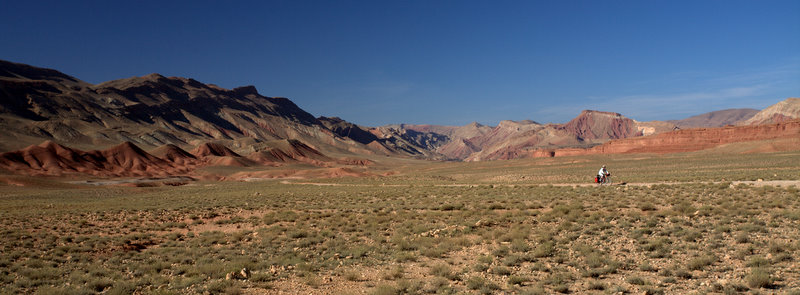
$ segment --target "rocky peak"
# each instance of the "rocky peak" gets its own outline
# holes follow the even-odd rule
[[[249,95],[259,95],[259,94],[255,86],[251,85],[247,85],[249,86],[243,86],[234,88],[232,91],[237,94],[242,96]]]

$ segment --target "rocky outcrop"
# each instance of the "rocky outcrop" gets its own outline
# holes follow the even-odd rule
[[[469,139],[461,139],[453,140],[442,146],[437,149],[437,153],[438,152],[446,156],[451,159],[464,159],[468,157],[474,153],[479,152],[481,149],[470,142]]]
[[[674,123],[667,122],[663,121],[648,121],[644,122],[634,121],[637,129],[637,135],[643,136],[647,136],[660,133],[672,131],[678,129]]]
[[[371,133],[366,129],[337,117],[323,117],[318,118],[319,121],[338,136],[351,139],[362,144],[368,144],[379,139],[375,134]]]
[[[439,134],[431,133],[424,133],[402,128],[396,128],[384,126],[380,127],[369,128],[368,132],[379,138],[368,145],[377,150],[393,151],[400,151],[405,154],[424,159],[442,159],[445,158],[434,150],[438,147],[447,141],[447,137]]]

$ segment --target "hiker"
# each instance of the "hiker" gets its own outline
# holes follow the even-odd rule
[[[606,169],[606,165],[603,165],[599,171],[597,177],[598,182],[601,186],[604,182],[605,184],[608,180],[608,176],[612,175]]]

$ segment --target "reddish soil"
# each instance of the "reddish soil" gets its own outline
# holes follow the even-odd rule
[[[178,165],[197,165],[198,161],[198,157],[186,151],[175,145],[171,144],[168,144],[156,149],[151,152],[154,155]]]
[[[212,143],[205,143],[200,146],[191,152],[196,156],[201,157],[211,156],[226,157],[228,156],[233,157],[241,157],[240,155],[234,152],[228,148],[220,144]]]
[[[280,166],[286,163],[306,163],[321,167],[332,167],[337,165],[356,166],[368,166],[374,162],[358,158],[336,159],[330,158],[300,141],[290,140],[283,142],[279,142],[267,150],[252,153],[247,157],[241,156],[223,145],[212,143],[203,144],[190,153],[174,145],[166,145],[156,149],[150,154],[132,143],[126,142],[105,150],[83,151],[63,146],[50,141],[37,145],[32,145],[21,150],[0,154],[0,169],[23,175],[44,175],[61,176],[69,174],[86,174],[101,177],[166,177],[176,175],[194,175],[197,168],[208,166],[227,166],[240,167],[263,166]],[[272,171],[268,178],[287,176],[308,177],[314,175],[322,177],[363,176],[362,172],[336,167],[320,172],[302,172],[291,170],[280,172]]]
[[[123,143],[106,150],[82,151],[65,147],[50,141],[47,141],[39,145],[30,146],[22,150],[0,154],[0,168],[21,174],[36,175],[61,175],[71,173],[81,173],[104,177],[123,176],[158,176],[179,174],[187,172],[185,168],[154,156],[146,152],[129,142]]]

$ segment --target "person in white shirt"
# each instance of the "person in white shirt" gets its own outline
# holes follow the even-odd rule
[[[603,165],[599,171],[598,174],[599,183],[602,184],[607,182],[607,177],[611,175],[606,169],[606,165]]]

